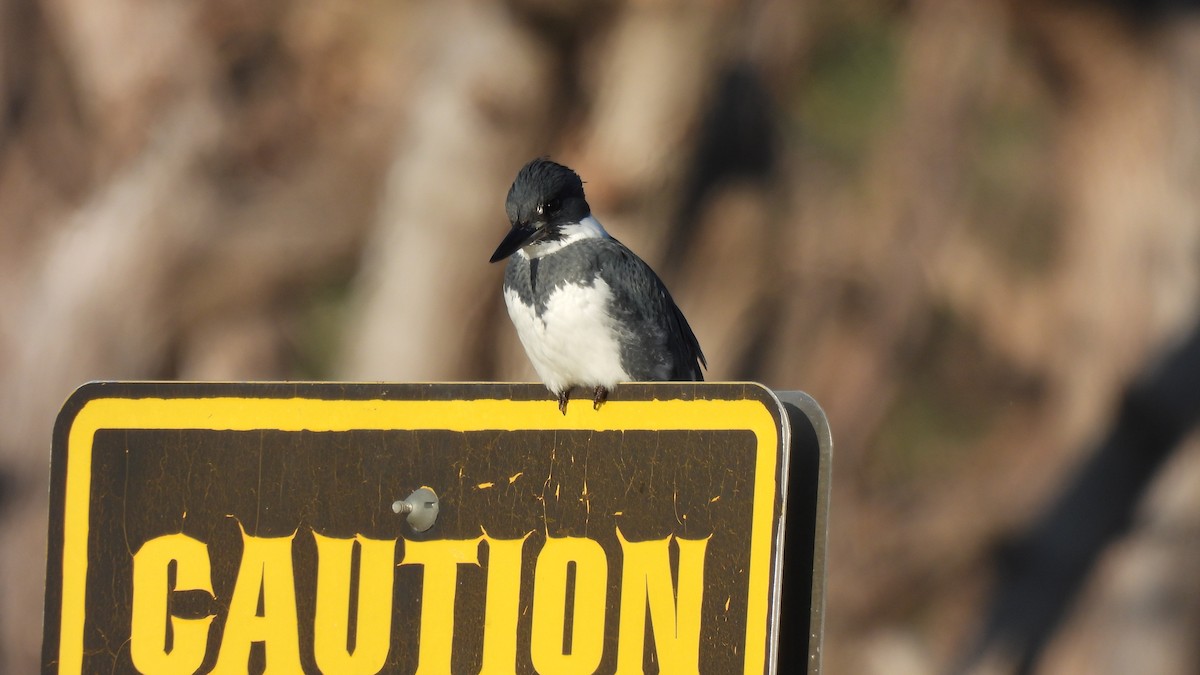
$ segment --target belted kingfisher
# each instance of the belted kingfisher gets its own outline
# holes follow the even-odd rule
[[[564,414],[573,387],[592,388],[593,406],[597,410],[620,381],[701,381],[707,363],[691,327],[654,271],[630,250],[609,235],[591,213],[579,176],[567,167],[539,157],[522,167],[507,194],[506,211],[512,228],[489,260],[493,263],[509,257],[502,290],[508,311],[526,352],[543,383],[557,397],[559,410]]]

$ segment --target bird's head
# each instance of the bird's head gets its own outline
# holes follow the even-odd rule
[[[509,257],[519,250],[559,241],[564,235],[564,228],[578,224],[591,213],[586,201],[581,179],[574,171],[567,167],[544,158],[539,158],[528,163],[520,170],[509,191],[506,202],[506,210],[511,228],[490,259],[493,263]]]

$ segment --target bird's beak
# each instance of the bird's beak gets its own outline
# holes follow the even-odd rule
[[[489,262],[493,263],[507,258],[526,245],[537,242],[548,234],[549,230],[545,227],[539,228],[528,225],[515,224],[494,252]]]

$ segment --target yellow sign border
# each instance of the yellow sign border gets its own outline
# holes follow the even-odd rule
[[[744,673],[763,673],[767,660],[767,635],[773,619],[768,600],[772,594],[773,509],[779,489],[777,481],[777,448],[783,431],[770,410],[760,400],[698,400],[608,401],[598,413],[588,405],[576,403],[563,416],[547,401],[516,401],[497,399],[428,400],[340,400],[309,398],[260,398],[236,396],[160,398],[100,397],[85,401],[69,425],[63,516],[62,589],[60,603],[59,670],[72,673],[82,672],[87,573],[92,444],[96,431],[119,429],[249,431],[270,429],[282,431],[419,430],[481,431],[488,430],[589,430],[593,431],[670,430],[751,430],[758,443],[754,487]]]

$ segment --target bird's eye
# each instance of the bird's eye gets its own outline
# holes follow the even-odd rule
[[[540,207],[544,212],[544,213],[552,215],[558,212],[561,208],[561,203],[557,198],[547,201],[544,207]]]

